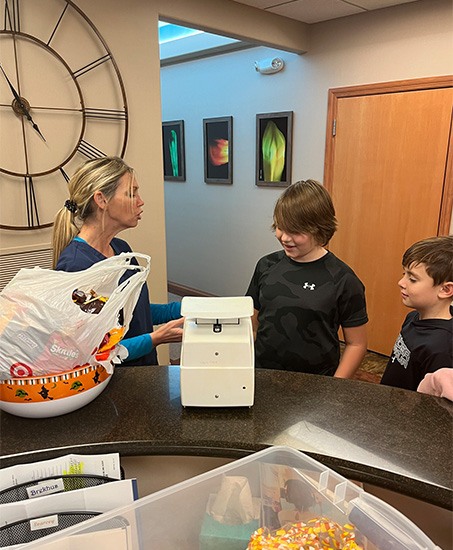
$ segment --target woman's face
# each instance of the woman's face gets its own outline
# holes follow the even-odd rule
[[[110,224],[119,231],[130,228],[136,227],[141,217],[143,210],[144,202],[140,197],[138,184],[135,178],[129,174],[126,174],[121,177],[116,191],[114,195],[107,204],[104,221]]]

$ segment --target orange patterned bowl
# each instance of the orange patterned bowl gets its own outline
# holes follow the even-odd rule
[[[97,397],[107,385],[111,378],[111,376],[102,365],[85,366],[53,376],[41,377],[26,377],[0,381],[0,409],[18,416],[34,418],[44,418],[62,415],[80,408],[87,404]]]

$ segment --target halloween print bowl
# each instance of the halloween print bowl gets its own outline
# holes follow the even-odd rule
[[[86,365],[63,373],[46,377],[23,377],[0,381],[0,409],[17,416],[33,418],[44,418],[62,415],[77,410],[92,401],[104,390],[111,378],[111,374],[101,365]]]

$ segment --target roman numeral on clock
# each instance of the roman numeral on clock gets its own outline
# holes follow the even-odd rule
[[[36,199],[33,180],[31,176],[24,176],[24,182],[26,202],[27,218],[28,227],[35,227],[40,225],[39,217]]]
[[[108,61],[111,59],[111,55],[107,54],[103,56],[82,67],[73,73],[74,78],[78,78],[88,72]]]
[[[61,166],[59,169],[59,170],[66,182],[69,182],[69,178],[70,179],[68,175]]]
[[[125,110],[109,109],[85,108],[84,113],[85,111],[86,118],[98,119],[111,120],[117,120],[119,121],[127,119],[127,114]]]
[[[79,153],[83,155],[89,159],[94,159],[101,158],[107,155],[93,145],[88,142],[84,140],[81,140],[79,145],[77,149]]]
[[[5,8],[3,27],[3,30],[7,30],[15,32],[20,32],[20,7],[19,0],[5,0],[4,4]]]
[[[67,3],[59,17],[57,22],[47,42],[48,47],[49,46],[65,14],[67,9],[68,9],[68,5]]]

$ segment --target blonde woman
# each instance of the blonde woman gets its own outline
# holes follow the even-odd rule
[[[53,247],[54,269],[73,272],[83,270],[104,259],[131,250],[127,242],[115,236],[123,230],[137,226],[143,212],[144,202],[139,195],[139,186],[132,170],[122,159],[115,157],[105,157],[100,159],[90,160],[83,164],[69,181],[69,198],[57,214],[55,220],[53,234]],[[122,343],[130,353],[123,365],[157,365],[156,347],[161,344],[181,341],[183,320],[180,314],[180,304],[176,302],[165,304],[150,304],[148,289],[146,283],[142,288],[128,331]],[[153,324],[161,325],[154,331]],[[126,273],[124,278],[131,275]]]

